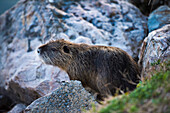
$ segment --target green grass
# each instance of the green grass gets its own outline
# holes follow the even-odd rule
[[[160,63],[161,62],[157,63],[151,66],[155,66],[160,67],[153,70],[152,71],[152,77],[145,80],[137,85],[137,88],[133,91],[131,93],[122,95],[121,98],[114,98],[106,101],[104,105],[100,106],[98,111],[97,112],[95,107],[95,111],[91,111],[91,112],[108,113],[144,113],[148,112],[153,113],[170,113],[170,61],[166,61],[168,62]]]

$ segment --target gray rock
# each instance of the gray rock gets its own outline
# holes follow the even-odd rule
[[[25,110],[26,106],[23,104],[18,104],[14,106],[8,113],[20,113]]]
[[[56,82],[59,81],[65,81],[63,80],[69,81],[69,79],[65,72],[61,71],[59,68],[51,66],[46,65],[41,62],[34,51],[30,52],[25,52],[27,51],[22,48],[26,48],[25,39],[21,39],[15,38],[12,43],[11,43],[6,47],[9,49],[13,49],[14,52],[9,51],[10,53],[7,58],[3,63],[5,67],[5,68],[2,69],[1,74],[2,76],[6,77],[5,81],[2,81],[5,85],[6,90],[8,91],[11,98],[17,100],[15,101],[20,101],[26,103],[24,104],[28,104],[30,103],[34,100],[52,91],[60,85]],[[40,42],[36,39],[32,41],[34,45],[32,46],[34,47],[38,46]]]
[[[163,6],[162,6],[155,10],[149,15],[148,22],[148,27],[150,33],[152,31],[158,29],[167,24],[170,24],[170,7],[169,7],[165,5]]]
[[[29,105],[25,110],[26,113],[35,113],[39,112],[48,113],[80,113],[83,109],[86,110],[90,109],[92,103],[95,103],[93,96],[92,96],[82,87],[81,82],[77,81],[73,81],[69,82],[65,82],[61,83],[61,86],[51,93],[47,95],[36,100]]]
[[[147,31],[146,17],[142,15],[140,11],[134,6],[128,2],[124,1],[114,0],[117,2],[111,3],[107,2],[103,0],[101,1],[81,1],[74,6],[68,7],[67,12],[75,15],[69,19],[66,19],[66,22],[73,32],[71,35],[67,34],[70,37],[78,37],[77,33],[78,31],[78,34],[91,39],[93,44],[115,46],[120,48],[126,51],[131,55],[134,56],[138,55],[140,45],[141,45],[143,39],[146,35]],[[76,34],[74,36],[72,34]],[[71,19],[72,21],[69,20]]]
[[[142,70],[143,75],[148,70],[150,69],[152,64],[158,62],[160,62],[170,59],[170,29],[169,31],[170,27],[170,24],[169,24],[157,30],[155,30],[150,33],[149,33],[148,37],[146,37],[142,45],[139,58],[140,58],[139,61],[140,66],[141,64]]]
[[[78,43],[91,44],[92,44],[91,40],[89,38],[81,36],[77,37],[79,38],[75,38],[77,39],[73,42]]]
[[[16,5],[4,14],[0,16],[0,44],[1,42],[0,49],[0,57],[1,55],[0,62],[0,87],[7,90],[4,92],[0,92],[0,94],[8,94],[12,99],[18,103],[22,102],[26,104],[30,104],[34,100],[54,90],[59,86],[58,81],[69,81],[69,78],[67,74],[56,67],[46,65],[41,63],[41,62],[37,57],[36,52],[36,48],[44,42],[40,40],[44,39],[44,41],[48,38],[47,34],[49,26],[53,27],[57,25],[50,25],[50,19],[49,9],[45,11],[46,2],[42,1],[26,1],[22,0]],[[27,40],[29,37],[32,41],[31,42],[31,47],[33,51],[27,52],[28,47]],[[45,20],[42,22],[42,18]]]

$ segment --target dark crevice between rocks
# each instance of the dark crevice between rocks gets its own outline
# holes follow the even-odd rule
[[[8,93],[7,95],[5,89],[1,88],[0,89],[0,113],[4,113],[12,109],[16,104],[17,103],[13,100],[8,96],[7,97]],[[5,92],[4,93],[4,94],[1,93]]]
[[[31,44],[31,40],[32,39],[28,38],[28,47],[27,52],[31,52],[32,51]]]
[[[4,95],[0,95],[0,113],[3,113],[8,111],[12,109],[15,105],[15,103],[13,103],[13,102],[8,96]]]
[[[147,16],[149,16],[150,13],[157,8],[162,5],[168,5],[170,8],[170,1],[168,0],[129,0],[131,3],[138,7],[143,14]]]

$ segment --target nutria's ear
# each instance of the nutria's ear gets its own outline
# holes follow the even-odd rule
[[[69,46],[64,45],[66,46],[63,46],[63,50],[65,53],[69,53],[70,51],[68,47]]]

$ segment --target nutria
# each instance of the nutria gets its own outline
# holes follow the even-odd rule
[[[139,81],[139,72],[138,67],[135,61],[124,51],[118,48],[114,47],[101,46],[82,44],[77,44],[66,41],[62,39],[54,41],[53,41],[41,46],[37,49],[37,51],[40,57],[43,61],[44,63],[59,67],[67,72],[71,80],[78,80],[82,82],[83,87],[88,88],[89,88],[97,93],[100,100],[108,95],[114,95],[118,89],[123,92],[130,91],[134,89],[135,89],[136,85]]]

